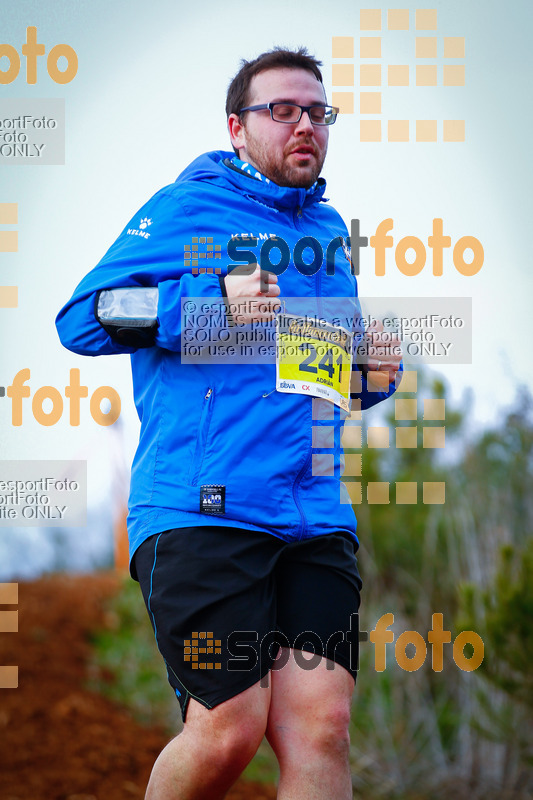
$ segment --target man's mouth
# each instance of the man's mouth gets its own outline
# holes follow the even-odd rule
[[[315,152],[314,148],[310,146],[305,146],[303,145],[294,149],[290,154],[295,156],[299,160],[305,160],[315,156]]]

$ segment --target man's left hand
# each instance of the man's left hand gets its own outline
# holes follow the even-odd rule
[[[360,357],[360,365],[362,373],[370,380],[375,380],[380,383],[383,381],[383,375],[388,373],[389,384],[394,382],[402,360],[402,349],[401,340],[396,332],[389,331],[385,332],[382,322],[374,319],[366,331],[358,350]],[[381,373],[381,377],[377,378],[377,373]]]

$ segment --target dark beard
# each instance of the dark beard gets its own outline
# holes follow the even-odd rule
[[[311,175],[306,176],[297,168],[289,166],[285,164],[281,168],[274,164],[258,169],[267,177],[278,185],[283,187],[302,188],[308,189],[315,183],[320,173],[322,165],[317,163],[316,168],[312,170]]]
[[[285,161],[280,165],[273,162],[260,146],[256,145],[252,138],[253,153],[248,152],[248,159],[260,172],[279,186],[295,188],[303,188],[307,189],[311,187],[320,175],[325,158],[326,152],[321,160],[320,157],[315,163],[315,167],[307,175],[302,173],[301,169],[288,165]],[[310,143],[305,142],[301,142],[302,147]]]

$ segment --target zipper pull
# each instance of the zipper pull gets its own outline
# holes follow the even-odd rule
[[[302,208],[300,207],[298,207],[297,211],[297,215],[300,219],[302,216]]]
[[[210,397],[212,393],[212,389],[210,388],[209,388],[206,394],[204,399],[206,399],[206,400]]]

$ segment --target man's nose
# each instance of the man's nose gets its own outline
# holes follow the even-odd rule
[[[314,127],[311,121],[310,115],[310,111],[303,111],[299,121],[296,127],[296,132],[301,131],[307,133],[314,132]]]

